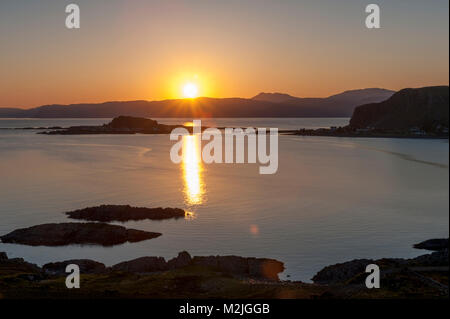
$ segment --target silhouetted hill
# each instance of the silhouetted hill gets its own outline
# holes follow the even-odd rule
[[[46,105],[27,110],[13,109],[0,111],[0,117],[62,118],[76,118],[115,117],[121,115],[156,118],[161,117],[275,117],[350,117],[355,106],[365,103],[380,102],[390,97],[394,91],[378,89],[362,89],[364,90],[349,91],[326,98],[298,98],[279,93],[267,95],[267,93],[259,94],[254,99],[234,98],[209,98],[205,97],[194,99],[180,99],[157,101],[140,101],[110,102],[95,104]],[[281,98],[284,102],[274,102]],[[263,99],[273,100],[268,101]]]
[[[0,118],[4,118],[11,117],[11,118],[16,117],[24,117],[23,114],[27,111],[22,109],[16,108],[0,108]]]
[[[358,103],[356,104],[359,105],[370,103],[380,102],[385,100],[392,96],[396,92],[394,91],[378,88],[368,88],[366,89],[349,90],[338,94],[330,96],[326,99],[336,102]]]
[[[389,99],[380,103],[375,103],[358,106],[355,110],[350,122],[350,127],[355,128],[369,128],[388,130],[406,130],[415,128],[423,130],[427,132],[434,131],[438,131],[444,128],[448,129],[449,121],[449,86],[434,86],[414,89],[410,88],[404,89],[396,93]]]
[[[285,102],[298,100],[299,98],[291,96],[292,95],[281,93],[268,93],[262,92],[252,98],[252,100],[263,101],[277,103],[283,103]]]
[[[358,105],[383,101],[392,96],[396,92],[394,91],[377,88],[365,88],[367,89],[350,90],[324,98],[305,98],[295,97],[288,94],[278,93],[266,93],[262,92],[251,99],[256,100],[277,103],[303,104],[306,106],[309,102],[310,104],[331,103],[340,103],[338,104],[346,103],[354,107]]]

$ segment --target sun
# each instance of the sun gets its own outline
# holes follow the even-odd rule
[[[183,87],[183,96],[186,98],[196,98],[198,95],[198,87],[196,84],[192,83],[186,83]]]

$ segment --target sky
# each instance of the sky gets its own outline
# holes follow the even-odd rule
[[[324,97],[351,89],[378,87],[397,90],[407,87],[417,87],[449,84],[449,0],[418,1],[414,0],[272,0],[154,0],[1,0],[0,5],[0,107],[33,107],[46,104],[61,104],[132,100],[159,100],[183,97],[183,85],[194,82],[200,96],[249,98],[261,92],[281,92],[300,97]],[[379,4],[381,11],[381,29],[367,29],[365,6],[370,3]],[[65,7],[70,3],[78,3],[81,13],[80,29],[67,29]]]

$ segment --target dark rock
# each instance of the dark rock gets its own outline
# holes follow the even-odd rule
[[[128,116],[119,116],[115,118],[109,123],[104,126],[107,127],[115,129],[150,129],[154,127],[157,127],[158,124],[159,123],[155,120],[144,118]]]
[[[0,274],[4,275],[10,273],[25,273],[39,274],[43,271],[40,267],[35,264],[30,263],[23,260],[25,259],[22,258],[12,258],[8,259],[0,259]]]
[[[283,263],[272,259],[260,258],[248,258],[236,256],[196,256],[192,258],[189,253],[183,251],[178,254],[178,256],[166,262],[164,258],[160,257],[143,257],[117,264],[110,268],[114,271],[121,271],[142,273],[168,270],[182,268],[192,265],[197,265],[211,268],[230,275],[242,276],[273,280],[278,280],[278,274],[284,270]]]
[[[411,266],[448,266],[449,264],[449,251],[450,250],[446,249],[445,250],[441,250],[433,253],[419,256],[415,258],[411,259],[408,260],[408,265]]]
[[[236,256],[218,256],[218,268],[223,272],[233,274],[240,274],[244,275],[249,274],[249,269],[248,262],[247,258]]]
[[[284,271],[284,265],[283,263],[273,259],[259,258],[248,258],[249,272],[250,277],[258,277],[265,278],[273,280],[279,280],[278,274]]]
[[[127,205],[100,205],[102,206],[90,207],[65,213],[71,218],[92,221],[108,222],[113,221],[120,221],[139,220],[148,219],[157,220],[175,218],[184,218],[185,214],[184,210],[177,208],[162,208],[160,207],[156,208],[134,207]]]
[[[278,274],[284,270],[284,266],[283,263],[273,259],[261,258],[248,258],[236,256],[206,256],[202,257],[194,256],[192,263],[196,265],[200,265],[215,268],[223,272],[236,275],[255,277],[272,280],[278,280]]]
[[[95,273],[103,273],[106,269],[105,265],[102,263],[87,259],[76,259],[74,260],[70,260],[59,262],[47,263],[42,267],[44,271],[54,274],[65,274],[67,265],[74,264],[78,265],[80,269],[80,273],[90,274]]]
[[[207,267],[216,268],[220,267],[219,266],[219,262],[218,257],[220,256],[194,256],[193,259],[192,263],[195,265],[199,265]]]
[[[116,271],[121,271],[139,273],[143,273],[160,271],[169,270],[168,265],[163,257],[143,257],[135,259],[128,261],[122,262],[111,267],[111,270]]]
[[[156,121],[151,119],[139,117],[123,116],[118,116],[111,121],[110,123],[99,126],[73,126],[58,130],[45,131],[38,134],[57,135],[70,135],[93,134],[134,134],[138,133],[143,134],[167,134],[177,127],[184,127],[181,125],[170,125],[160,124]],[[185,127],[188,131],[192,131],[192,127]]]
[[[340,284],[345,283],[361,274],[365,277],[366,276],[365,271],[366,266],[370,264],[375,264],[379,266],[383,273],[388,273],[393,270],[406,269],[409,267],[432,267],[449,266],[449,256],[448,249],[439,251],[410,259],[396,258],[384,258],[376,260],[366,259],[358,259],[325,267],[316,274],[312,279],[315,283],[322,284]]]
[[[171,259],[167,262],[169,270],[170,269],[182,268],[191,264],[192,260],[192,259],[189,253],[185,251],[181,252],[180,252],[177,257]]]
[[[414,245],[413,247],[419,249],[423,249],[435,251],[449,249],[449,240],[448,238],[446,239],[430,239]]]
[[[347,281],[348,280],[365,271],[367,265],[374,263],[374,261],[369,259],[357,259],[351,261],[328,266],[319,271],[312,279],[313,282],[321,284],[333,284]]]
[[[4,252],[0,252],[0,260],[8,260],[7,254]]]
[[[47,246],[58,246],[74,244],[94,244],[106,246],[110,246],[120,244],[127,242],[137,242],[158,237],[162,234],[132,229],[128,229],[122,226],[112,225],[101,223],[60,223],[58,224],[44,224],[16,230],[6,235],[0,237],[3,243],[12,243],[36,246],[42,245]]]
[[[412,89],[410,88],[401,90],[385,101],[379,103],[367,104],[356,107],[350,121],[350,127],[354,129],[364,129],[370,127],[375,129],[390,130],[404,130],[419,129],[428,132],[435,132],[449,127],[449,86],[435,86]]]

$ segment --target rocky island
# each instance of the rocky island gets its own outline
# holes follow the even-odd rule
[[[26,228],[18,229],[0,237],[2,243],[10,243],[34,246],[61,246],[75,244],[81,244],[111,246],[121,244],[127,242],[137,242],[154,238],[161,236],[161,233],[148,232],[139,230],[131,229],[116,225],[112,225],[101,223],[51,223],[38,225]]]
[[[138,134],[136,133],[145,134],[169,134],[174,128],[181,127],[185,128],[190,132],[192,131],[192,127],[180,125],[167,125],[159,123],[155,120],[145,118],[128,116],[118,116],[109,123],[98,126],[73,126],[62,129],[56,129],[48,131],[40,132],[37,134],[58,135],[73,135],[96,134]]]
[[[107,222],[116,221],[123,222],[133,220],[143,220],[147,219],[154,220],[173,219],[184,218],[186,214],[183,209],[175,208],[163,208],[159,207],[157,208],[135,207],[128,205],[99,205],[101,206],[90,207],[64,213],[70,218],[91,221]]]

